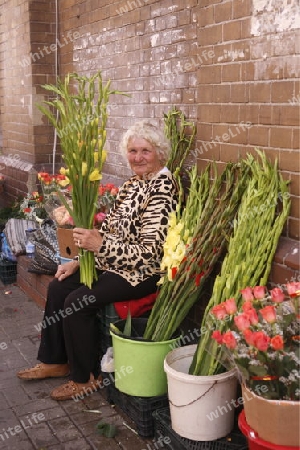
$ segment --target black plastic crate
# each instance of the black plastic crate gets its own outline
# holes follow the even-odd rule
[[[107,387],[107,400],[111,403],[117,406],[135,423],[138,434],[142,437],[146,438],[154,436],[155,429],[153,413],[158,409],[165,407],[168,403],[168,399],[167,395],[152,397],[139,397],[133,396],[120,392],[112,382]]]
[[[164,444],[164,448],[171,450],[247,450],[248,448],[247,441],[244,435],[239,430],[237,426],[234,429],[228,436],[214,441],[196,441],[181,437],[171,428],[171,423],[169,407],[164,407],[153,412],[153,416],[155,429],[155,440]]]
[[[10,284],[16,282],[17,274],[17,262],[13,261],[10,261],[2,259],[0,261],[0,278],[4,285],[5,284]]]
[[[110,333],[110,324],[120,320],[120,318],[115,309],[113,304],[109,304],[104,306],[101,311],[98,315],[99,330],[100,348],[101,352],[105,355],[107,348],[112,346],[112,339]]]

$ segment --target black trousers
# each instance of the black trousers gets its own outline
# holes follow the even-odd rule
[[[55,277],[49,285],[42,327],[41,340],[37,360],[47,364],[62,364],[69,363],[71,372],[71,379],[76,382],[83,383],[88,381],[92,372],[96,378],[99,374],[99,328],[97,322],[97,313],[106,304],[134,299],[138,299],[156,291],[159,276],[154,276],[137,285],[133,286],[119,275],[109,272],[98,272],[98,280],[93,284],[91,290],[80,282],[80,274],[79,269],[76,273],[62,281],[58,281]]]

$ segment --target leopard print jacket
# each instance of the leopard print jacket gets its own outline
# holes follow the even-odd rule
[[[178,200],[178,188],[175,180],[171,172],[165,168],[149,180],[142,180],[134,176],[124,183],[120,189],[114,206],[110,211],[102,225],[100,232],[104,238],[99,251],[95,256],[97,269],[105,270],[119,274],[134,286],[148,278],[160,272],[160,264],[163,254],[163,245],[167,235],[169,215],[171,211],[175,211]]]

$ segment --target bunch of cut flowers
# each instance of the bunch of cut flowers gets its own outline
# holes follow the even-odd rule
[[[229,368],[235,367],[238,372],[243,383],[249,388],[265,398],[273,400],[288,400],[299,401],[300,392],[299,357],[299,310],[300,282],[292,282],[268,291],[265,286],[247,287],[241,291],[243,301],[239,309],[235,300],[231,298],[213,307],[210,312],[216,329],[212,332],[212,337],[224,350],[223,355],[224,359],[222,363]],[[262,390],[262,385],[266,386]],[[255,388],[259,385],[260,389]]]
[[[56,130],[59,138],[62,151],[62,157],[67,170],[72,192],[72,204],[67,201],[60,191],[57,192],[62,203],[68,211],[76,226],[91,230],[94,225],[94,217],[96,212],[99,182],[102,178],[102,170],[106,157],[106,151],[104,147],[106,142],[106,127],[108,116],[107,108],[109,100],[111,94],[121,93],[110,89],[110,81],[103,83],[101,72],[97,73],[89,77],[79,75],[75,73],[67,74],[64,80],[58,79],[56,85],[44,85],[44,89],[51,92],[57,97],[53,100],[44,102],[47,106],[39,105],[39,109],[44,113]],[[95,266],[94,253],[80,248],[79,252],[80,260],[80,279],[82,283],[90,287],[97,276]]]
[[[38,223],[40,223],[47,217],[47,213],[45,209],[44,198],[38,191],[33,191],[35,192],[28,193],[21,201],[19,205],[19,217],[29,220],[33,220]]]
[[[63,167],[61,167],[58,174],[52,175],[46,172],[38,172],[38,178],[41,184],[43,194],[45,201],[45,206],[49,215],[58,226],[68,228],[74,227],[74,221],[69,209],[62,203],[58,195],[58,191],[63,195],[71,209],[72,207],[72,191],[69,178],[68,177],[68,170]],[[98,189],[98,195],[96,203],[96,210],[94,216],[94,227],[99,228],[113,204],[116,198],[118,191],[118,187],[111,183],[99,184]]]
[[[107,214],[113,205],[117,196],[119,189],[115,185],[111,183],[105,184],[100,184],[98,189],[97,210],[94,220],[94,227],[99,228],[105,219]]]

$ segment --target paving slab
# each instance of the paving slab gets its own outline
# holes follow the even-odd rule
[[[16,371],[37,364],[36,357],[40,339],[40,332],[37,326],[43,316],[43,310],[16,285],[3,285],[0,281],[0,450],[7,450],[109,450],[151,450],[155,448],[153,440],[141,438],[138,434],[134,423],[122,411],[108,403],[105,388],[93,393],[89,396],[77,401],[71,400],[60,402],[52,400],[49,394],[54,387],[58,386],[62,383],[62,379],[51,379],[36,381],[24,381],[17,378]],[[117,435],[113,438],[108,438],[100,435],[97,430],[97,423],[101,420],[117,426]]]

